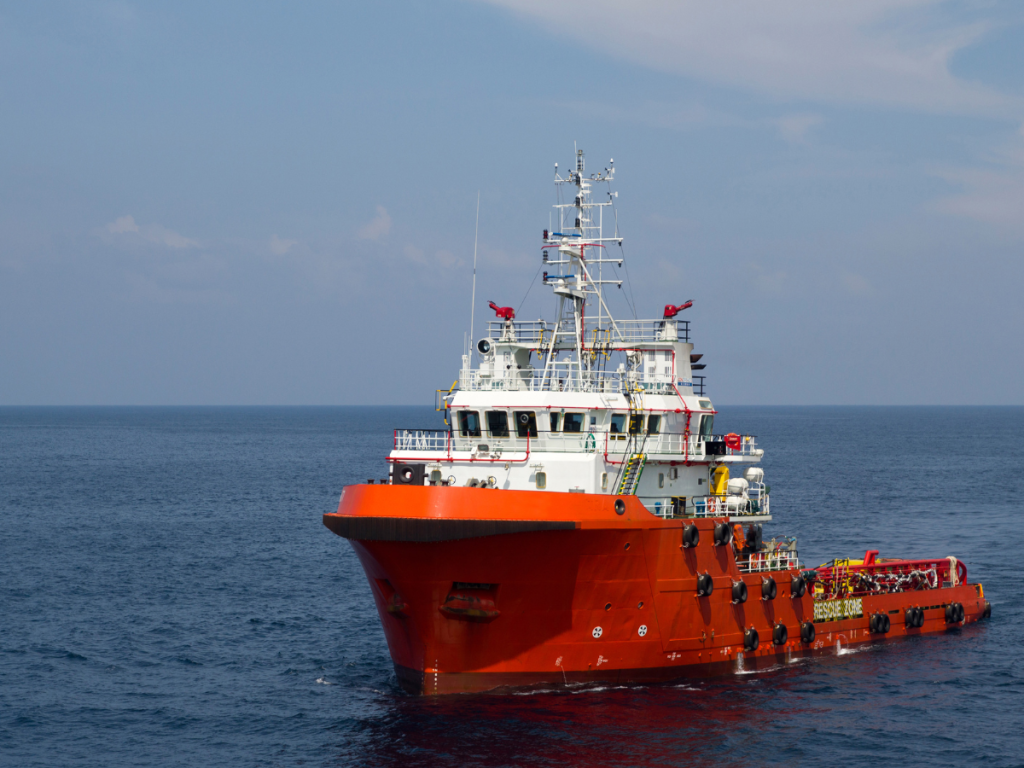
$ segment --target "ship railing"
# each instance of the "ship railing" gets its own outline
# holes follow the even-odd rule
[[[766,516],[770,515],[770,497],[767,492],[759,489],[753,489],[754,493],[749,492],[745,495],[710,495],[694,497],[692,501],[694,512],[692,516],[702,518],[727,516],[734,517],[751,517]]]
[[[741,573],[754,573],[783,570],[799,570],[801,566],[797,550],[789,548],[784,542],[774,548],[770,543],[763,552],[740,553],[736,555],[737,566]]]
[[[689,321],[673,319],[651,320],[616,320],[614,324],[601,327],[588,326],[586,330],[588,340],[593,336],[599,340],[599,344],[607,343],[613,349],[636,343],[659,342],[689,342]],[[538,350],[544,348],[551,343],[554,325],[544,321],[497,321],[488,322],[488,338],[497,341],[506,341],[535,346]],[[575,329],[560,330],[559,335],[571,339],[575,339]]]
[[[599,449],[598,435],[590,432],[566,433],[539,431],[535,436],[521,437],[513,433],[507,436],[481,435],[461,435],[458,430],[395,429],[393,449],[397,451],[409,451],[446,454],[463,453],[497,458],[504,454],[520,453],[525,450],[564,453],[596,453]]]
[[[394,450],[429,452],[435,452],[439,451],[447,453],[451,445],[451,434],[450,430],[426,429],[395,429],[394,434]]]
[[[706,450],[707,436],[670,433],[645,435],[590,431],[577,433],[540,431],[533,438],[533,450],[570,453],[593,453],[601,450],[610,463],[617,464],[636,451],[659,456],[679,456],[691,460],[701,460],[716,453]],[[494,452],[522,450],[528,438],[512,433],[498,436],[482,432],[477,435],[462,435],[458,430],[426,429],[395,429],[393,450],[439,452]],[[689,505],[695,508],[687,512],[692,516],[713,517],[727,512],[731,514],[768,514],[768,497],[761,483],[752,483],[743,498],[706,496],[693,498]],[[744,436],[739,450],[726,449],[730,455],[758,455],[754,436]],[[720,446],[723,442],[712,436],[710,440]]]
[[[648,381],[640,374],[631,374],[627,372],[593,370],[580,372],[574,363],[559,361],[553,364],[546,374],[542,369],[518,370],[512,371],[499,369],[495,372],[478,369],[465,370],[460,373],[459,389],[474,391],[533,391],[566,392],[610,393],[616,394],[628,392],[675,395],[675,389],[671,381]]]
[[[702,460],[710,456],[748,456],[756,459],[762,455],[756,444],[756,435],[741,435],[738,449],[729,447],[721,435],[686,435],[678,433],[642,434],[606,433],[607,456],[614,462],[620,455],[626,455],[639,450],[645,453],[655,454],[683,455],[690,460]]]
[[[574,433],[564,432],[538,431],[533,439],[533,451],[573,453],[593,453],[601,451],[610,463],[618,464],[637,451],[650,455],[677,456],[692,460],[701,460],[707,457],[706,445],[708,438],[704,436],[673,433],[643,435],[592,431]],[[395,429],[393,450],[406,451],[491,453],[505,451],[521,451],[528,438],[515,434],[514,427],[510,434],[497,436],[482,431],[479,435],[463,435],[457,430],[429,429]],[[725,498],[699,497],[690,503],[697,506],[692,516],[716,516],[720,507],[729,506],[731,510],[736,506]],[[752,484],[746,498],[755,514],[767,514],[768,500],[756,484]],[[743,442],[740,450],[727,449],[731,455],[757,455],[753,436],[743,436]]]
[[[580,371],[574,361],[558,361],[553,363],[545,375],[544,369],[503,369],[498,362],[493,369],[481,368],[462,370],[459,377],[459,389],[469,391],[531,391],[609,393],[615,394],[628,392],[671,395],[676,394],[676,387],[671,380],[664,380],[664,376],[658,375],[658,380],[649,380],[641,372],[588,370]]]
[[[752,522],[770,515],[769,494],[760,492],[755,498],[735,496],[700,496],[696,497],[674,496],[638,496],[642,503],[654,514],[663,518],[719,518],[724,517],[748,519]]]
[[[498,369],[494,372],[484,369],[461,370],[459,380],[459,389],[470,391],[538,391],[561,392],[590,392],[616,394],[629,391],[644,392],[664,392],[669,394],[673,392],[670,383],[644,382],[638,378],[634,381],[628,376],[615,371],[579,371],[560,360],[545,375],[543,370],[535,369],[510,371]]]

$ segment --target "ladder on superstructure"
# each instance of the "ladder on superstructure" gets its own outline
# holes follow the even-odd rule
[[[635,495],[647,458],[646,454],[642,453],[633,453],[625,463],[624,470],[617,491],[617,495]]]

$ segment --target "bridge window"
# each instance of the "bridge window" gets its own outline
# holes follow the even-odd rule
[[[561,413],[559,412],[552,412],[550,415],[550,432],[558,432],[560,423]]]
[[[478,412],[472,411],[460,411],[458,412],[461,437],[477,437],[481,436],[481,426]]]
[[[563,426],[563,431],[567,433],[578,433],[582,432],[583,421],[584,415],[581,413],[566,413],[564,417]]]
[[[701,418],[699,431],[701,436],[708,438],[713,434],[713,427],[714,415],[702,415]]]
[[[524,437],[537,438],[537,427],[536,416],[534,412],[518,411],[515,414],[517,436],[522,438]]]
[[[660,425],[661,415],[649,415],[647,422],[647,434],[659,434],[660,430]]]
[[[619,413],[614,413],[611,418],[610,432],[613,434],[624,434],[625,418],[625,414]]]
[[[489,434],[494,437],[509,437],[508,420],[507,413],[503,411],[486,411],[487,426]]]

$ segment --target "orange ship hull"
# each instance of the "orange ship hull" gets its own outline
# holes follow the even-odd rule
[[[815,597],[792,595],[794,570],[741,574],[732,545],[715,546],[712,532],[721,519],[678,520],[655,518],[634,497],[427,486],[347,486],[337,513],[324,515],[325,526],[350,540],[367,575],[399,680],[410,691],[435,694],[550,683],[657,681],[693,675],[712,675],[773,664],[781,657],[825,652],[836,647],[941,631],[980,619],[988,611],[980,585],[964,584],[943,588],[865,596],[841,604],[841,610],[815,622]],[[695,523],[701,538],[695,547],[683,547],[683,526]],[[910,628],[904,615],[909,607],[924,608],[923,626]],[[891,622],[887,632],[871,631],[870,616],[884,613]],[[778,585],[775,599],[762,599],[762,580],[770,575]],[[741,580],[747,587],[747,602],[733,603],[732,586]],[[698,575],[709,574],[714,587],[709,595],[698,595]],[[745,633],[753,627],[761,639],[755,651],[745,646]],[[816,637],[811,643],[801,640],[801,626],[813,622]],[[961,604],[964,618],[948,620],[946,607]],[[781,641],[778,625],[785,626],[788,637]]]

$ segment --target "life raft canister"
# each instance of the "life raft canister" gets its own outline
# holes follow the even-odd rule
[[[729,433],[724,436],[724,441],[727,447],[737,451],[741,449],[743,440],[739,434],[733,433]]]

